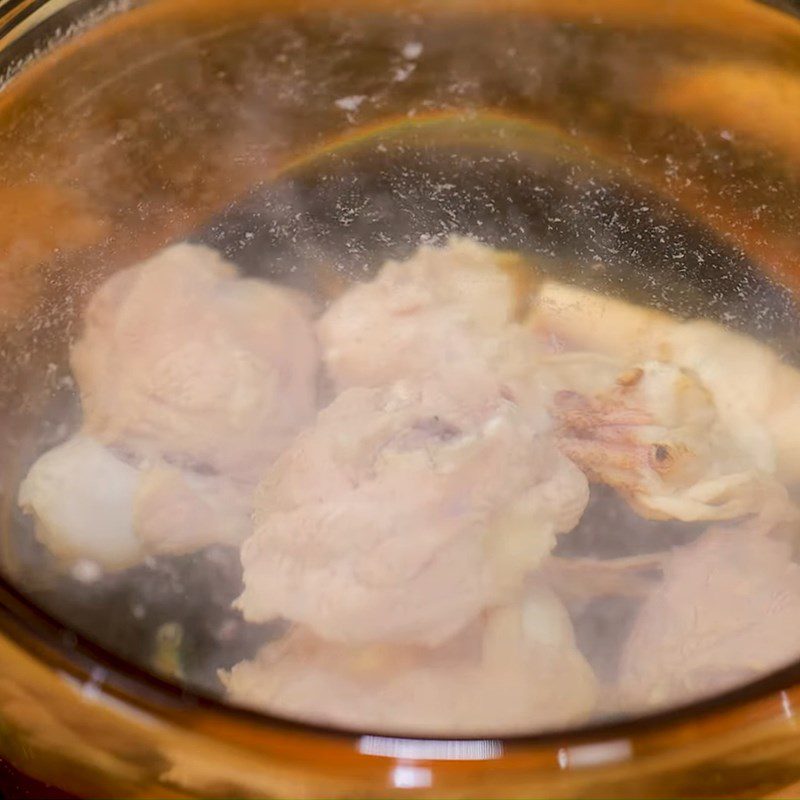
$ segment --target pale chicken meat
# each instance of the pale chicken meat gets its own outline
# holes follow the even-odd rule
[[[90,560],[107,569],[119,569],[131,566],[148,556],[190,552],[211,544],[237,545],[251,532],[252,488],[221,476],[196,474],[164,464],[138,469],[90,436],[79,434],[63,444],[45,453],[32,467],[19,490],[19,505],[34,517],[37,536],[55,555],[65,561]]]
[[[382,387],[401,379],[419,382],[437,380],[445,390],[462,401],[479,405],[501,388],[511,398],[540,412],[544,409],[538,384],[532,377],[532,368],[543,348],[539,339],[520,323],[535,289],[536,273],[517,255],[499,252],[469,239],[454,236],[443,246],[421,246],[407,261],[387,261],[372,281],[356,285],[335,300],[318,321],[317,329],[325,365],[338,390],[353,386]]]
[[[148,553],[158,555],[187,553],[212,544],[238,546],[252,533],[252,485],[223,475],[209,475],[178,469],[168,464],[160,464],[143,470],[137,488],[133,510],[134,530]]]
[[[755,466],[750,451],[725,424],[714,397],[695,372],[663,361],[645,361],[621,372],[611,390],[590,395],[564,390],[554,395],[553,411],[558,427],[557,437],[562,450],[594,480],[615,487],[641,515],[652,518],[673,518],[683,520],[723,520],[754,514],[777,521],[799,518],[784,486],[770,473]]]
[[[89,558],[109,568],[128,567],[145,556],[189,552],[214,543],[237,545],[251,533],[252,495],[260,475],[315,412],[318,357],[309,301],[292,291],[260,281],[240,279],[232,265],[208,248],[183,244],[167,248],[144,263],[115,274],[90,298],[81,336],[71,349],[71,361],[85,418],[81,435],[47,453],[33,466],[20,491],[20,505],[35,517],[39,538],[64,559]]]
[[[166,249],[140,265],[113,275],[92,298],[86,311],[82,335],[71,350],[71,366],[80,391],[85,430],[103,443],[121,447],[137,458],[168,461],[254,481],[315,412],[318,357],[309,304],[300,295],[262,281],[239,278],[233,266],[207,247],[180,244]]]
[[[143,558],[143,548],[133,529],[133,503],[140,476],[138,470],[117,457],[109,450],[90,437],[79,435],[46,453],[37,460],[20,486],[18,500],[22,509],[34,517],[37,536],[54,555],[66,561],[88,559],[112,569],[127,566]]]
[[[589,499],[586,478],[569,460],[559,454],[547,435],[531,427],[515,405],[498,395],[494,408],[476,413],[461,406],[434,386],[397,385],[388,390],[355,388],[342,393],[273,465],[256,495],[255,534],[241,547],[245,589],[238,602],[247,619],[260,622],[279,616],[309,627],[319,637],[342,642],[406,642],[436,644],[457,633],[485,608],[513,598],[525,576],[553,548],[556,535],[574,527]]]
[[[619,691],[624,700],[623,710],[658,706],[687,701],[739,685],[796,660],[800,651],[800,566],[792,560],[792,545],[753,527],[713,528],[694,543],[676,550],[665,563],[663,583],[644,602],[623,653],[618,677]]]
[[[721,423],[747,454],[754,468],[773,474],[781,481],[792,483],[800,480],[800,372],[784,362],[774,350],[753,339],[706,320],[683,320],[665,313],[548,280],[540,287],[527,324],[540,335],[557,338],[567,350],[587,351],[618,360],[624,370],[647,360],[668,362],[694,373],[713,398]]]
[[[285,637],[264,647],[253,660],[242,662],[221,676],[231,699],[270,712],[317,723],[381,731],[433,735],[497,735],[552,728],[585,721],[597,701],[597,684],[591,669],[576,646],[569,616],[553,594],[540,584],[529,587],[521,604],[488,611],[454,638],[436,648],[390,645],[345,646],[324,641],[296,628]]]

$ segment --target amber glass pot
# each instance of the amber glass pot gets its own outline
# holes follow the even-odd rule
[[[15,506],[16,487],[53,415],[71,332],[84,300],[104,276],[185,235],[214,241],[247,268],[289,275],[292,258],[312,265],[296,281],[331,288],[338,279],[329,253],[370,265],[424,233],[462,229],[572,263],[575,280],[617,293],[730,321],[780,345],[788,359],[800,354],[793,295],[800,287],[800,20],[789,3],[778,7],[742,0],[157,0],[106,5],[87,0],[11,0],[0,7],[0,252],[0,758],[29,775],[85,797],[604,797],[767,796],[800,784],[800,666],[723,696],[644,718],[502,740],[437,740],[315,728],[239,709],[159,677],[115,654],[91,625],[75,630],[58,603],[43,608]],[[255,205],[278,186],[297,226],[252,225]],[[362,202],[367,195],[388,198],[390,213],[363,224]],[[321,174],[335,176],[333,193],[319,190]],[[386,166],[377,155],[388,151],[402,159]],[[534,204],[533,183],[547,196]]]

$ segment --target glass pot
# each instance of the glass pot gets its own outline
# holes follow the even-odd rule
[[[458,230],[572,263],[572,280],[642,302],[720,319],[779,345],[788,358],[800,353],[793,294],[800,288],[800,23],[791,4],[776,7],[746,0],[494,0],[340,0],[213,0],[98,3],[91,0],[21,0],[0,4],[0,65],[7,81],[0,97],[0,475],[0,756],[25,773],[85,797],[359,797],[408,795],[446,797],[546,797],[767,796],[800,781],[800,667],[791,667],[724,696],[643,718],[507,739],[440,740],[318,728],[239,709],[165,679],[111,650],[109,628],[125,643],[125,621],[108,612],[106,621],[72,627],[68,611],[45,599],[26,551],[14,500],[19,479],[48,429],[70,420],[61,410],[66,347],[85,298],[105,276],[186,235],[213,243],[246,268],[305,286],[333,286],[347,269],[374,266],[387,254],[408,252],[420,236]]]

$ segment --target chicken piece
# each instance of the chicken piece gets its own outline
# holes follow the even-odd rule
[[[137,469],[89,436],[79,435],[46,453],[32,466],[19,491],[19,503],[24,510],[35,517],[37,537],[59,558],[67,562],[82,559],[93,561],[108,569],[119,569],[131,566],[148,555],[177,554],[194,550],[213,543],[239,544],[251,531],[252,488],[220,477],[195,474],[166,465]]]
[[[568,615],[554,595],[542,585],[530,589],[523,605],[497,609],[476,621],[453,640],[431,651],[421,647],[389,645],[351,646],[327,643],[297,628],[282,639],[265,646],[253,660],[241,662],[221,677],[233,702],[316,723],[345,726],[354,729],[429,735],[500,735],[546,729],[582,722],[588,717],[597,699],[597,685],[592,671],[577,648]]]
[[[406,642],[435,644],[458,632],[485,608],[516,594],[523,578],[553,548],[555,535],[574,528],[589,498],[585,476],[555,448],[548,437],[532,428],[514,405],[498,397],[492,410],[476,415],[433,388],[399,384],[388,390],[353,388],[341,394],[272,466],[256,496],[256,533],[241,547],[245,589],[237,604],[249,621],[264,621],[280,616],[307,626],[324,639],[347,642]]]
[[[81,559],[92,560],[111,569],[125,567],[143,558],[142,544],[134,533],[132,519],[134,497],[140,477],[138,470],[118,458],[109,450],[89,437],[79,435],[46,453],[37,460],[20,486],[18,500],[23,510],[35,516],[37,537],[56,556],[66,561]]]
[[[748,514],[759,514],[776,520],[797,518],[797,513],[784,487],[770,475],[752,467],[751,455],[738,444],[734,435],[722,423],[713,398],[694,373],[666,362],[648,361],[621,374],[612,390],[589,397],[574,392],[560,392],[554,399],[554,414],[559,428],[558,438],[562,451],[587,473],[591,480],[608,484],[618,490],[638,513],[653,519],[676,518],[684,521],[729,519]]]
[[[519,380],[529,375],[531,361],[541,349],[536,338],[519,323],[530,301],[536,274],[514,254],[499,252],[466,238],[452,237],[444,247],[423,246],[407,261],[388,261],[373,281],[354,286],[333,302],[316,326],[326,366],[339,390],[353,386],[384,387],[398,380],[428,381],[435,378],[456,397],[480,402],[495,392],[499,379],[505,382],[508,395],[520,390]]]
[[[737,529],[713,528],[694,543],[676,550],[666,563],[663,584],[654,591],[641,608],[625,648],[619,670],[619,687],[631,711],[689,701],[737,686],[797,659],[800,655],[800,566],[792,561],[791,545],[765,534],[763,529],[741,527]]]
[[[200,468],[256,482],[265,468],[314,414],[318,355],[308,307],[298,294],[262,281],[238,279],[235,268],[207,247],[181,244],[166,249],[141,264],[116,274],[92,297],[86,312],[83,334],[71,350],[71,365],[81,393],[86,431],[104,443],[122,448],[140,458]]]
[[[636,305],[592,291],[552,281],[545,281],[541,285],[527,321],[529,326],[540,336],[556,338],[569,351],[601,353],[619,360],[623,364],[645,359],[668,360],[670,352],[658,352],[659,344],[667,339],[679,320],[664,312]]]
[[[749,337],[736,333],[706,320],[684,321],[670,315],[562,284],[547,281],[541,287],[528,323],[538,334],[555,336],[569,348],[604,354],[628,364],[646,360],[668,361],[695,373],[712,396],[723,427],[734,435],[742,448],[749,454],[754,468],[776,475],[781,480],[795,482],[800,480],[800,372],[783,363],[774,351]]]
[[[213,544],[239,546],[252,532],[252,510],[253,486],[248,482],[236,481],[223,476],[201,474],[163,464],[143,470],[138,486],[133,511],[134,528],[147,553],[155,555],[177,555],[194,551]]]
[[[314,412],[318,359],[309,310],[298,295],[262,282],[237,279],[235,269],[208,248],[180,244],[112,277],[93,297],[87,310],[83,335],[72,349],[71,358],[84,409],[84,433],[41,457],[21,487],[19,503],[37,518],[38,537],[62,559],[87,558],[112,569],[130,566],[148,554],[179,554],[217,543],[238,545],[251,531],[252,494],[260,474]]]

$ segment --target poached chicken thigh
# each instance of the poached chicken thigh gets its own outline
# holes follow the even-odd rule
[[[317,328],[325,366],[339,391],[352,386],[386,387],[401,379],[419,383],[436,380],[448,394],[463,403],[478,406],[500,392],[543,420],[544,371],[534,377],[535,366],[544,350],[538,337],[520,323],[535,288],[535,272],[518,256],[497,251],[466,238],[451,237],[443,248],[424,245],[406,261],[387,261],[372,281],[355,285],[334,301],[318,321]]]

